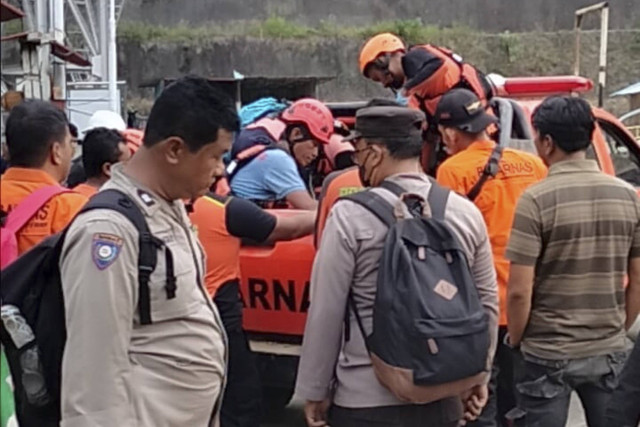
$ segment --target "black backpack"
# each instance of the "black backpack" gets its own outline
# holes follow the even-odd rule
[[[483,309],[465,254],[456,236],[444,220],[445,208],[450,192],[433,181],[426,201],[420,196],[406,191],[392,182],[384,181],[382,187],[400,197],[395,207],[373,191],[356,193],[343,198],[363,206],[389,227],[380,261],[373,315],[373,333],[367,337],[353,297],[349,295],[349,312],[354,313],[372,360],[373,366],[379,381],[401,399],[413,403],[426,403],[461,394],[486,379],[486,366],[489,348],[489,329],[487,316]],[[398,218],[396,213],[401,211],[401,203],[405,204],[412,215],[408,218]],[[422,215],[429,207],[432,215]],[[348,328],[344,335],[349,338]]]
[[[21,427],[39,427],[58,426],[60,421],[61,365],[66,336],[64,303],[59,264],[62,249],[68,226],[65,230],[45,240],[18,258],[1,272],[1,294],[3,319],[0,337],[10,369],[14,387],[15,411]],[[135,203],[125,194],[117,190],[105,190],[92,197],[79,214],[96,209],[109,209],[117,211],[129,219],[139,232],[140,249],[138,263],[139,297],[138,310],[141,324],[152,323],[150,307],[149,279],[156,266],[157,251],[164,247],[167,263],[167,280],[166,284],[167,298],[175,298],[176,287],[172,254],[162,241],[151,234],[144,216]],[[25,322],[31,330],[34,339],[16,346],[10,330],[15,334],[16,327]],[[13,312],[10,320],[4,319],[9,310]]]

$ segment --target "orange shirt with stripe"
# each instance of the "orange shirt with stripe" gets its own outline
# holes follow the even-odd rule
[[[315,246],[318,247],[320,242],[321,236],[331,209],[337,200],[341,197],[359,191],[363,188],[359,175],[357,166],[348,169],[337,171],[330,174],[325,178],[319,198],[318,211],[315,230],[314,241]]]
[[[73,188],[74,191],[83,195],[88,198],[90,198],[98,192],[98,189],[93,186],[83,183],[78,185]]]
[[[499,164],[499,173],[494,177],[487,180],[474,202],[481,212],[486,223],[492,248],[498,283],[500,310],[500,325],[507,325],[506,304],[509,261],[505,258],[505,254],[517,201],[526,188],[546,177],[547,169],[539,157],[522,151],[505,148]],[[495,146],[495,142],[486,140],[473,142],[467,149],[450,157],[441,164],[437,172],[437,182],[463,195],[467,194],[478,180]]]
[[[205,285],[212,298],[220,288],[228,283],[237,282],[241,278],[240,257],[241,239],[245,238],[260,242],[266,240],[273,231],[277,222],[276,217],[249,201],[232,197],[227,197],[211,194],[200,198],[193,204],[193,211],[190,215],[191,220],[197,228],[198,237],[204,249],[207,258],[206,263]]]
[[[17,238],[19,254],[23,253],[46,238],[64,229],[88,200],[86,196],[73,192],[56,195],[40,209],[18,234]],[[40,188],[60,184],[51,176],[42,170],[27,168],[11,167],[5,173],[0,181],[0,209],[5,212],[9,212],[29,195]]]
[[[226,203],[229,199],[225,201],[207,196],[202,196],[193,204],[193,211],[190,215],[190,219],[197,228],[197,234],[207,256],[206,263],[205,285],[208,292],[213,297],[220,286],[230,281],[240,279],[240,267],[239,254],[242,240],[229,234],[226,227]]]

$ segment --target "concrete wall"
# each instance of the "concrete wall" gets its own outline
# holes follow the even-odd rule
[[[230,77],[234,69],[248,76],[331,76],[333,80],[320,86],[321,99],[337,101],[359,100],[390,93],[359,76],[356,60],[361,41],[337,39],[279,40],[261,40],[248,38],[213,39],[207,42],[175,44],[142,43],[119,39],[119,76],[128,82],[129,93],[136,95],[144,94],[137,88],[144,82],[163,77],[175,77],[189,73],[207,76]],[[508,76],[571,74],[573,69],[573,36],[571,32],[555,33],[532,33],[489,35],[465,34],[449,40],[441,40],[442,44],[454,49],[485,72],[495,72]],[[640,31],[611,31],[609,38],[609,68],[607,94],[636,81],[640,76]],[[586,33],[583,38],[582,59],[582,74],[593,79],[597,79],[599,39],[597,33]]]
[[[555,30],[573,28],[574,10],[597,2],[597,0],[321,0],[128,0],[124,12],[123,19],[166,25],[176,24],[182,21],[194,24],[235,20],[264,19],[273,14],[307,24],[316,24],[324,20],[350,25],[365,25],[384,20],[420,18],[423,23],[448,26],[457,22],[480,30],[494,32],[508,30],[512,31]],[[610,0],[611,12],[611,28],[640,28],[640,0]]]

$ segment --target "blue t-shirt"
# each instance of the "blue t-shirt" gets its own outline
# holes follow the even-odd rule
[[[231,182],[231,187],[233,194],[244,199],[259,200],[281,200],[294,191],[307,191],[293,158],[283,150],[277,149],[270,149],[263,152],[236,173]]]

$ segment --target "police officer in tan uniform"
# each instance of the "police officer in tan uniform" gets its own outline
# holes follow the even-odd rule
[[[349,200],[339,200],[331,209],[313,267],[311,282],[311,303],[307,318],[298,372],[295,394],[306,401],[305,414],[308,427],[417,427],[456,427],[462,419],[474,420],[486,402],[486,387],[476,386],[469,398],[452,397],[421,405],[412,405],[396,396],[378,380],[362,334],[353,332],[348,340],[345,335],[345,312],[350,294],[357,307],[365,332],[371,333],[377,288],[376,283],[385,240],[389,232],[388,227],[366,208]],[[394,206],[399,197],[379,186],[387,179],[407,192],[427,196],[431,190],[432,182],[422,170],[419,161],[422,145],[422,128],[425,118],[424,113],[398,106],[375,106],[358,110],[355,131],[350,138],[355,148],[354,157],[362,184]],[[496,341],[498,309],[496,277],[486,228],[481,213],[470,201],[452,192],[446,204],[444,219],[459,241],[466,258],[488,321],[491,343],[486,366],[490,368]],[[358,331],[359,325],[354,315],[348,315],[350,331]]]
[[[128,219],[115,211],[99,209],[82,214],[75,220],[66,237],[61,260],[61,269],[68,335],[62,365],[62,426],[141,426],[157,427],[170,426],[217,426],[226,367],[226,339],[219,316],[204,288],[204,257],[182,201],[196,198],[204,194],[212,183],[239,123],[232,100],[214,89],[203,79],[188,76],[169,86],[156,101],[149,117],[143,146],[127,164],[114,166],[111,180],[102,189],[118,189],[130,197],[143,212],[152,234],[163,241],[172,252],[177,288],[174,298],[168,299],[165,291],[166,259],[158,251],[157,264],[149,283],[152,324],[141,324],[138,309],[138,231]]]

